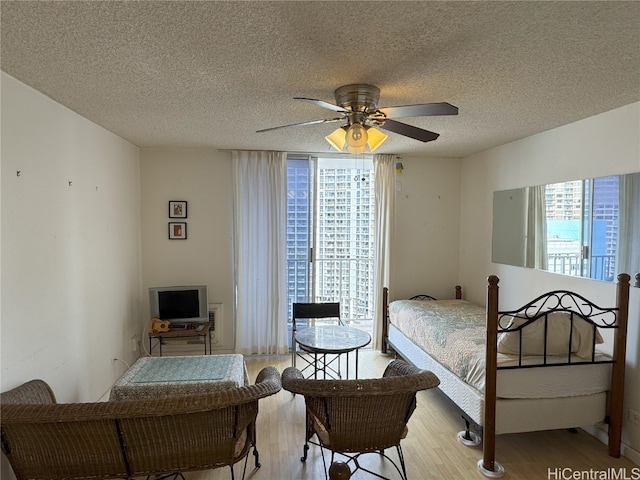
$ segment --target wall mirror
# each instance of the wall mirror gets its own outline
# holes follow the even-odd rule
[[[629,273],[633,278],[640,270],[640,173],[635,173],[548,184],[494,192],[493,207],[492,261],[496,263],[539,269],[552,272],[604,281],[615,281],[618,273]]]

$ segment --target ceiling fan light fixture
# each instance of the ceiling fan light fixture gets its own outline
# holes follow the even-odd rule
[[[367,144],[368,144],[370,152],[372,152],[378,148],[388,137],[388,136],[377,129],[373,127],[369,127],[367,130],[368,138]]]
[[[359,124],[354,124],[350,127],[340,127],[325,137],[329,144],[338,151],[343,151],[346,145],[346,152],[353,154],[358,154],[365,153],[368,148],[371,153],[378,148],[388,137],[388,136],[377,129],[373,127],[366,127]],[[357,141],[351,141],[356,145],[349,144],[349,133],[352,133],[351,139],[357,136]],[[363,138],[367,139],[363,142]]]
[[[340,127],[325,137],[325,138],[330,145],[338,151],[342,151],[344,146],[346,142],[346,131],[344,127]]]
[[[346,142],[348,146],[359,149],[361,147],[365,147],[367,143],[368,137],[367,131],[363,125],[359,123],[354,123],[347,129],[346,136]]]

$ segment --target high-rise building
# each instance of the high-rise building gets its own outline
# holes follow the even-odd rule
[[[309,262],[311,227],[312,222],[311,207],[309,200],[310,184],[310,178],[307,161],[298,160],[288,160],[287,165],[287,292],[289,301],[288,318],[291,319],[291,303],[309,301],[308,295],[309,291],[309,276],[310,266]]]

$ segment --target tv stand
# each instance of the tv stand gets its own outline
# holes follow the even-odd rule
[[[162,356],[162,341],[166,338],[178,338],[199,337],[203,337],[204,345],[204,354],[207,355],[207,343],[209,344],[208,353],[211,354],[211,339],[209,333],[209,325],[208,321],[203,323],[171,323],[169,331],[163,332],[151,332],[148,334],[149,338],[149,355],[152,356],[153,344],[153,339],[157,339],[158,341],[159,356]]]

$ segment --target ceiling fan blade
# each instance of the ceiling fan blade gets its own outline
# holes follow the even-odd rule
[[[338,112],[342,112],[346,113],[349,111],[342,107],[320,100],[302,97],[294,97],[295,100],[301,100],[325,108]]]
[[[317,120],[298,123],[293,124],[285,125],[258,130],[255,132],[258,133],[270,131],[296,126],[309,125],[325,123],[329,123],[333,122],[344,121],[343,116],[338,118],[328,119]]]
[[[432,103],[401,106],[379,108],[378,111],[382,112],[389,118],[411,117],[424,116],[449,115],[458,115],[458,108],[446,102],[440,102],[438,103]]]
[[[426,130],[410,125],[395,121],[387,118],[379,128],[412,138],[423,142],[427,142],[435,140],[439,137],[439,134]]]

